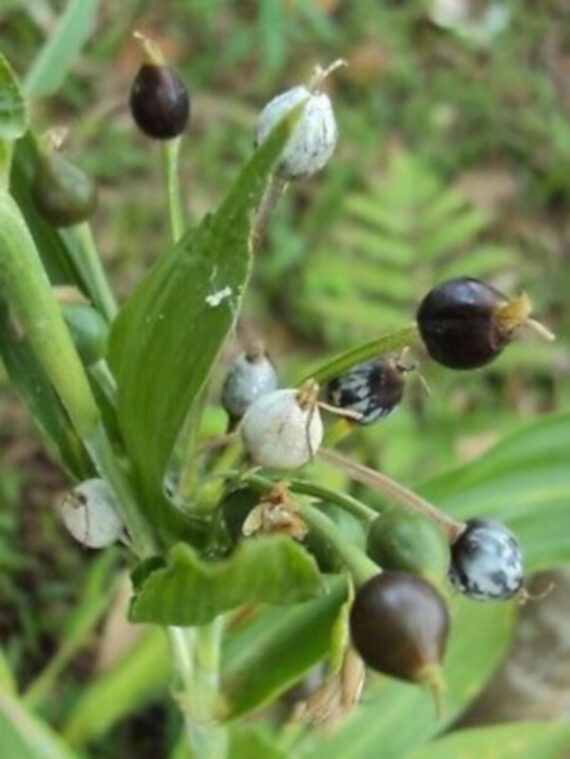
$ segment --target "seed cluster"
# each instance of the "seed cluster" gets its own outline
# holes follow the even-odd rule
[[[450,620],[443,587],[451,585],[467,596],[479,600],[505,600],[519,593],[524,581],[522,550],[515,536],[502,524],[486,519],[471,519],[450,547],[449,532],[443,530],[430,504],[422,503],[430,518],[394,510],[360,521],[350,516],[362,534],[362,546],[334,524],[334,508],[341,510],[349,499],[316,513],[335,526],[345,547],[349,541],[352,552],[337,548],[326,529],[311,536],[312,523],[303,519],[301,507],[289,496],[289,483],[280,483],[261,499],[253,487],[233,489],[221,499],[221,520],[232,543],[264,533],[281,532],[303,542],[324,566],[338,570],[337,560],[349,564],[358,583],[348,619],[352,645],[366,665],[382,673],[411,682],[428,684],[436,693],[441,685],[440,669],[447,642]],[[278,388],[278,374],[264,349],[259,346],[236,355],[223,384],[221,400],[232,427],[237,426],[245,450],[244,463],[276,470],[294,470],[310,462],[322,444],[324,432],[318,386],[311,379],[301,387]],[[511,299],[485,282],[467,276],[437,284],[423,298],[416,313],[417,327],[427,354],[435,361],[451,369],[467,370],[482,367],[497,358],[530,320],[530,301],[523,295]],[[295,180],[313,175],[326,165],[336,149],[338,130],[330,97],[321,89],[322,81],[335,65],[318,71],[312,82],[293,87],[272,99],[260,112],[255,129],[255,143],[263,143],[277,125],[297,106],[305,107],[279,159],[273,180]],[[403,399],[407,366],[391,354],[360,363],[328,380],[323,392],[330,406],[364,426],[380,421],[398,407]],[[190,117],[190,94],[177,73],[160,62],[148,44],[152,62],[142,64],[131,86],[129,106],[135,123],[147,136],[166,141],[182,135]],[[54,225],[63,226],[84,221],[95,209],[95,187],[81,171],[56,154],[39,155],[32,191],[37,210]],[[60,515],[69,532],[83,545],[99,549],[125,537],[113,490],[102,480],[93,478],[78,485],[60,504]],[[90,367],[105,354],[107,327],[91,307],[67,308],[66,317],[83,360]]]

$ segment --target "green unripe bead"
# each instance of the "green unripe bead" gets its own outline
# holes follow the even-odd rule
[[[107,322],[95,308],[84,304],[64,304],[63,309],[64,317],[72,336],[73,341],[78,352],[83,361],[87,366],[91,366],[105,356],[107,348],[108,330]]]
[[[95,209],[97,201],[96,185],[85,172],[56,152],[43,152],[38,157],[32,184],[32,197],[37,210],[46,220],[55,226],[66,227],[84,222],[91,217]]]
[[[367,542],[367,554],[384,569],[405,571],[419,575],[439,588],[445,584],[451,561],[449,542],[443,530],[432,521],[423,516],[398,509],[390,509],[374,520],[370,526]]]

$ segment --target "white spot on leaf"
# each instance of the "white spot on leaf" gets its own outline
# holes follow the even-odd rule
[[[231,296],[232,290],[230,286],[227,286],[222,289],[210,294],[206,296],[205,301],[210,307],[215,308],[219,306],[224,300]]]

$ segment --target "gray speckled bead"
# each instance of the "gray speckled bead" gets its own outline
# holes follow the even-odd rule
[[[466,529],[452,546],[452,562],[450,572],[451,582],[467,596],[479,600],[512,598],[521,588],[524,580],[522,551],[517,538],[502,524],[493,520],[481,519],[468,520]]]
[[[258,398],[265,394],[276,390],[278,385],[278,378],[274,366],[265,354],[259,354],[251,355],[246,352],[242,352],[234,359],[224,383],[222,391],[222,403],[225,409],[232,418],[239,419],[243,416],[249,406]]]
[[[283,152],[279,168],[281,175],[287,179],[293,179],[311,176],[323,168],[330,159],[336,147],[338,132],[331,101],[327,94],[317,90],[313,92],[303,85],[299,85],[277,96],[268,103],[258,117],[256,128],[256,144],[260,144],[266,139],[273,128],[290,110],[303,101],[307,101],[303,114]]]

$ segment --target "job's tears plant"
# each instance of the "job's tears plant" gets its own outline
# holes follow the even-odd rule
[[[95,187],[65,152],[34,133],[16,77],[3,58],[0,70],[1,189],[0,194],[0,347],[5,368],[68,475],[71,490],[58,508],[64,525],[85,546],[96,549],[121,540],[132,574],[131,621],[157,624],[166,630],[177,675],[176,691],[192,756],[222,759],[236,748],[236,718],[276,699],[320,660],[327,664],[319,684],[291,718],[338,729],[325,750],[342,752],[345,725],[358,724],[364,665],[388,677],[428,686],[440,696],[449,678],[450,696],[444,720],[466,705],[466,694],[481,686],[494,663],[477,650],[468,686],[458,680],[456,661],[467,630],[462,607],[476,620],[479,608],[461,606],[456,592],[483,601],[514,597],[523,585],[522,553],[517,539],[499,522],[486,519],[488,504],[469,501],[469,513],[449,514],[401,484],[332,450],[330,446],[357,426],[379,423],[402,402],[409,348],[454,369],[470,369],[492,361],[530,327],[548,339],[551,333],[531,319],[527,296],[508,298],[487,284],[467,277],[436,285],[421,301],[416,322],[325,362],[302,378],[279,377],[263,346],[243,346],[225,377],[221,401],[228,414],[228,434],[200,440],[200,421],[221,346],[236,324],[267,221],[287,181],[300,181],[324,168],[337,146],[337,125],[324,80],[337,63],[268,102],[255,126],[257,149],[239,173],[221,205],[196,228],[188,231],[176,168],[182,133],[188,128],[189,98],[186,86],[150,41],[142,39],[144,60],[126,97],[136,124],[164,155],[171,241],[119,309],[102,269],[88,222],[94,211]],[[383,497],[392,509],[381,515],[362,498],[324,486],[310,463],[316,458]],[[275,726],[266,756],[299,756],[315,751],[319,730],[295,731],[288,722]],[[431,711],[422,729],[424,737],[438,728]],[[403,718],[413,708],[409,689],[401,702]],[[444,657],[451,628],[451,661],[446,668]],[[570,556],[565,543],[553,560]],[[524,535],[532,557],[531,534]]]

